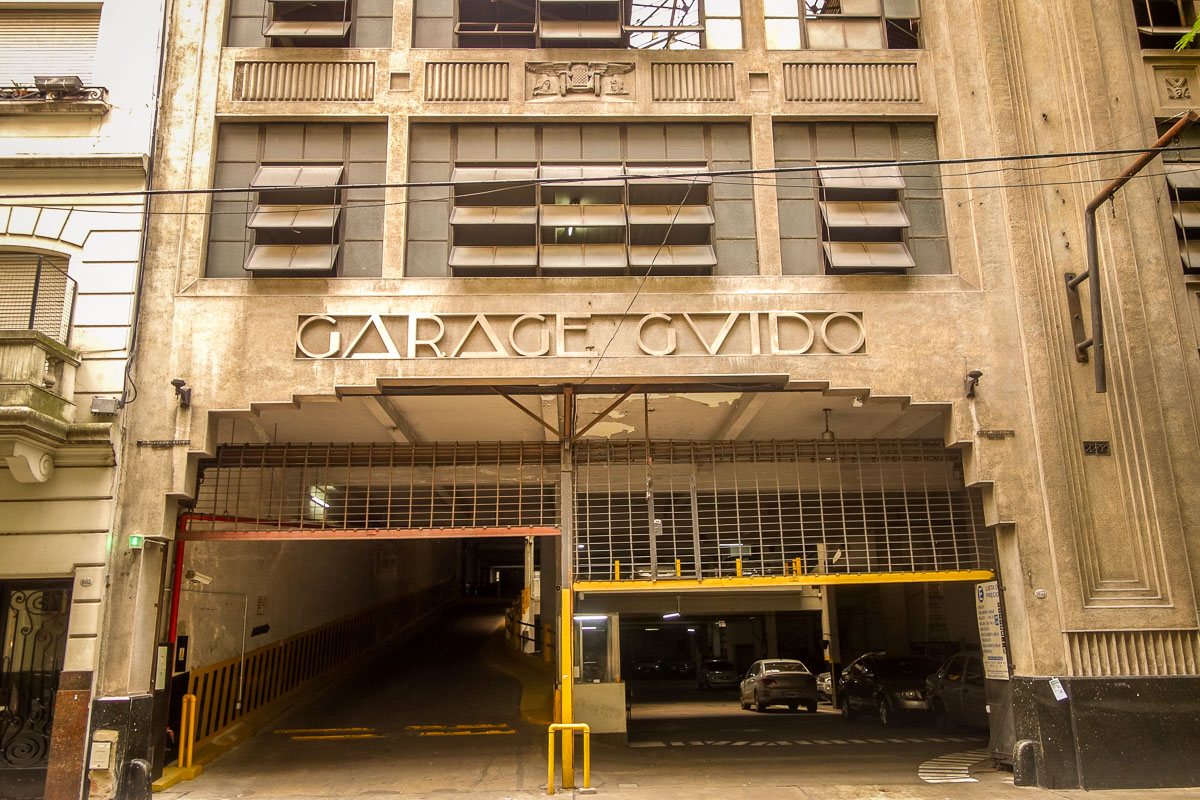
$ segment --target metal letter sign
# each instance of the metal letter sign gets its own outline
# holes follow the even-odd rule
[[[615,356],[763,356],[850,355],[864,352],[867,331],[861,314],[842,311],[786,311],[703,311],[646,313],[624,325],[622,315],[585,313],[482,312],[468,313],[366,313],[355,315],[305,314],[298,318],[295,345],[297,359],[368,359],[594,357],[613,339]]]
[[[977,584],[975,593],[977,618],[985,677],[996,680],[1009,680],[1009,671],[1000,601],[1000,590],[997,580]]]

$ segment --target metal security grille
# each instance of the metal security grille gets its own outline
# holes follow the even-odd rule
[[[202,463],[195,511],[186,517],[185,534],[198,534],[194,538],[247,538],[274,533],[283,538],[303,538],[329,532],[413,532],[454,531],[461,535],[516,535],[552,532],[558,518],[559,445],[540,443],[441,443],[433,444],[349,444],[227,445],[219,447],[216,458]]]
[[[575,577],[580,580],[700,578],[816,574],[850,574],[990,569],[993,561],[990,535],[984,525],[979,492],[963,486],[959,458],[938,441],[918,440],[863,441],[721,442],[650,442],[628,441],[588,443],[576,449],[575,527],[577,546]]]
[[[0,253],[0,330],[36,330],[63,344],[67,343],[77,283],[65,273],[66,261],[42,255],[26,253]]]

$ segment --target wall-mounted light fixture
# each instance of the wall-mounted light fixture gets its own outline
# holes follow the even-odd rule
[[[976,389],[983,374],[981,370],[975,369],[967,373],[965,380],[965,396],[968,398],[974,398],[976,393]]]
[[[179,407],[185,409],[190,407],[192,389],[188,387],[185,380],[180,378],[175,378],[170,381],[171,385],[175,388],[175,393],[179,400]]]

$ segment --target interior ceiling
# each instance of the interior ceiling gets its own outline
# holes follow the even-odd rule
[[[649,438],[684,440],[802,440],[819,438],[825,429],[824,409],[831,409],[829,427],[840,439],[940,438],[943,432],[943,410],[936,406],[911,406],[905,398],[829,395],[814,391],[747,392],[728,391],[711,393],[633,394],[585,433],[583,440],[645,438],[649,426]],[[218,413],[218,440],[223,443],[524,441],[555,438],[547,429],[496,394],[426,396],[354,396],[302,399],[293,404],[270,404],[249,412]],[[513,399],[551,425],[557,428],[560,396],[521,395]],[[579,429],[585,426],[621,395],[580,395],[577,400]]]

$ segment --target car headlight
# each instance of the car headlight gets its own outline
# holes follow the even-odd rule
[[[921,690],[910,690],[901,691],[895,694],[897,697],[904,700],[919,700],[923,699],[923,694]]]

